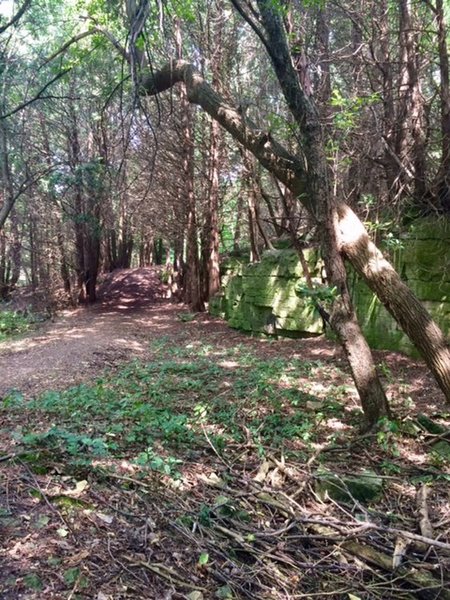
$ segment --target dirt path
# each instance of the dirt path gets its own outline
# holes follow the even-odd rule
[[[179,332],[181,323],[176,314],[187,310],[182,306],[164,302],[164,287],[159,280],[157,272],[151,269],[118,270],[109,277],[100,289],[100,303],[93,307],[66,311],[54,322],[49,322],[22,338],[0,344],[0,398],[12,390],[18,390],[28,396],[44,389],[58,389],[98,376],[100,369],[136,358],[145,358],[149,353],[150,342],[158,337]]]

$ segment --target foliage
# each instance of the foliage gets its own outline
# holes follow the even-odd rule
[[[35,322],[36,317],[27,313],[26,315],[21,312],[8,310],[0,310],[0,342],[3,341],[12,336],[18,335],[26,332]]]
[[[319,411],[311,412],[309,404],[317,403],[318,397],[304,385],[298,390],[298,377],[321,371],[321,363],[309,363],[293,358],[272,358],[254,363],[253,355],[238,345],[212,361],[214,350],[210,345],[194,344],[179,348],[165,342],[154,345],[157,356],[153,362],[146,364],[136,361],[125,366],[115,375],[106,376],[89,385],[85,384],[62,391],[48,391],[35,400],[26,402],[17,393],[3,400],[3,411],[28,413],[36,425],[23,432],[21,442],[25,448],[39,450],[44,456],[86,467],[94,460],[109,457],[127,457],[144,470],[151,470],[173,478],[179,477],[180,455],[206,445],[222,456],[230,444],[239,444],[250,436],[263,455],[265,445],[280,447],[299,443],[309,445],[316,439],[318,424],[327,418],[341,414],[339,399],[347,393],[345,389],[331,388]],[[57,424],[50,427],[37,424],[49,421]]]

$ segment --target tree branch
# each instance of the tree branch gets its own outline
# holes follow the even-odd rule
[[[66,51],[69,47],[85,38],[98,33],[104,35],[119,52],[126,61],[130,63],[130,59],[129,55],[125,49],[115,37],[108,31],[96,25],[95,26],[73,37],[46,59],[41,68],[53,60]]]
[[[304,175],[304,168],[300,160],[272,138],[271,134],[260,130],[234,106],[228,103],[217,93],[211,87],[193,65],[183,60],[175,60],[168,63],[161,69],[145,76],[142,81],[141,90],[143,94],[152,96],[167,90],[179,82],[185,84],[189,101],[202,107],[211,117],[219,122],[225,129],[257,158],[261,164],[271,172],[298,196],[302,196],[302,201],[308,209],[312,210],[309,198],[305,196]]]
[[[18,22],[30,5],[31,4],[31,0],[25,0],[24,4],[22,6],[18,11],[12,18],[11,20],[4,25],[0,27],[0,34],[1,34],[16,23],[17,22]]]
[[[46,90],[54,83],[70,71],[72,69],[65,69],[61,71],[53,78],[32,98],[24,102],[12,110],[7,113],[0,115],[0,119],[3,120],[15,114],[25,108],[39,99],[43,99],[43,95]]]
[[[231,0],[232,4],[236,10],[243,18],[248,24],[261,41],[266,49],[266,50],[270,56],[270,49],[269,44],[264,34],[250,15],[245,11],[243,7],[238,0]],[[256,11],[252,10],[253,14]]]

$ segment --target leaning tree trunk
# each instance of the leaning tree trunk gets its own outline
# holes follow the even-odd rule
[[[426,309],[370,239],[362,223],[353,211],[347,206],[343,204],[339,206],[339,225],[341,232],[342,250],[352,265],[390,313],[420,352],[446,398],[450,403],[450,353],[448,341],[441,330],[432,318]]]
[[[413,293],[402,281],[400,277],[371,241],[362,223],[349,207],[342,203],[337,206],[333,215],[339,249],[369,286],[404,330],[421,353],[450,403],[450,353],[443,334]],[[316,216],[319,208],[305,183],[306,177],[303,163],[272,138],[271,133],[261,132],[248,118],[244,119],[239,110],[227,102],[210,87],[192,65],[184,60],[169,62],[161,69],[145,77],[142,82],[142,92],[152,96],[170,88],[180,82],[185,84],[189,101],[199,105],[215,119],[237,140],[253,153],[260,163],[290,189],[300,200],[312,215]],[[385,292],[387,275],[389,275],[389,295],[401,298],[401,302],[392,302]],[[351,340],[353,322],[348,329],[348,336]]]
[[[304,176],[307,195],[314,208],[312,215],[322,238],[321,243],[324,263],[328,280],[337,291],[337,297],[333,304],[330,317],[330,323],[343,348],[351,370],[352,376],[360,398],[367,426],[373,426],[381,417],[389,414],[388,402],[376,370],[371,351],[358,322],[347,284],[347,275],[340,244],[338,205],[332,190],[329,166],[324,150],[325,146],[319,114],[316,106],[293,64],[280,12],[269,0],[257,0],[268,45],[267,50],[286,101],[303,137],[302,151],[304,152],[306,165]]]

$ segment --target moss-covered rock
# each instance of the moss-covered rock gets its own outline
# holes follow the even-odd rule
[[[306,286],[302,265],[295,249],[272,249],[264,253],[259,263],[247,264],[240,257],[231,257],[222,266],[222,292],[210,301],[210,310],[212,314],[225,318],[232,327],[254,332],[292,336],[323,333],[323,323],[309,298],[299,296],[296,292],[297,286]],[[433,317],[445,332],[450,332],[450,219],[428,220],[413,223],[401,237],[402,245],[393,252],[392,260],[397,270],[427,308]],[[394,350],[417,356],[417,351],[384,307],[354,272],[349,271],[350,287],[358,316],[369,343],[373,348]],[[313,279],[320,283],[321,264],[318,252],[313,249],[305,249],[304,255]]]
[[[323,471],[318,473],[315,486],[316,492],[322,499],[330,498],[338,502],[352,502],[356,500],[360,502],[365,502],[376,501],[380,497],[383,487],[383,480],[374,471],[366,470],[357,475],[338,475],[330,471]]]
[[[442,460],[450,463],[450,442],[443,440],[441,440],[432,445],[432,452],[436,455]]]
[[[433,420],[427,416],[423,414],[419,414],[416,419],[419,424],[423,429],[429,433],[436,435],[440,435],[446,433],[447,429],[442,425]],[[450,434],[450,431],[447,432]]]

